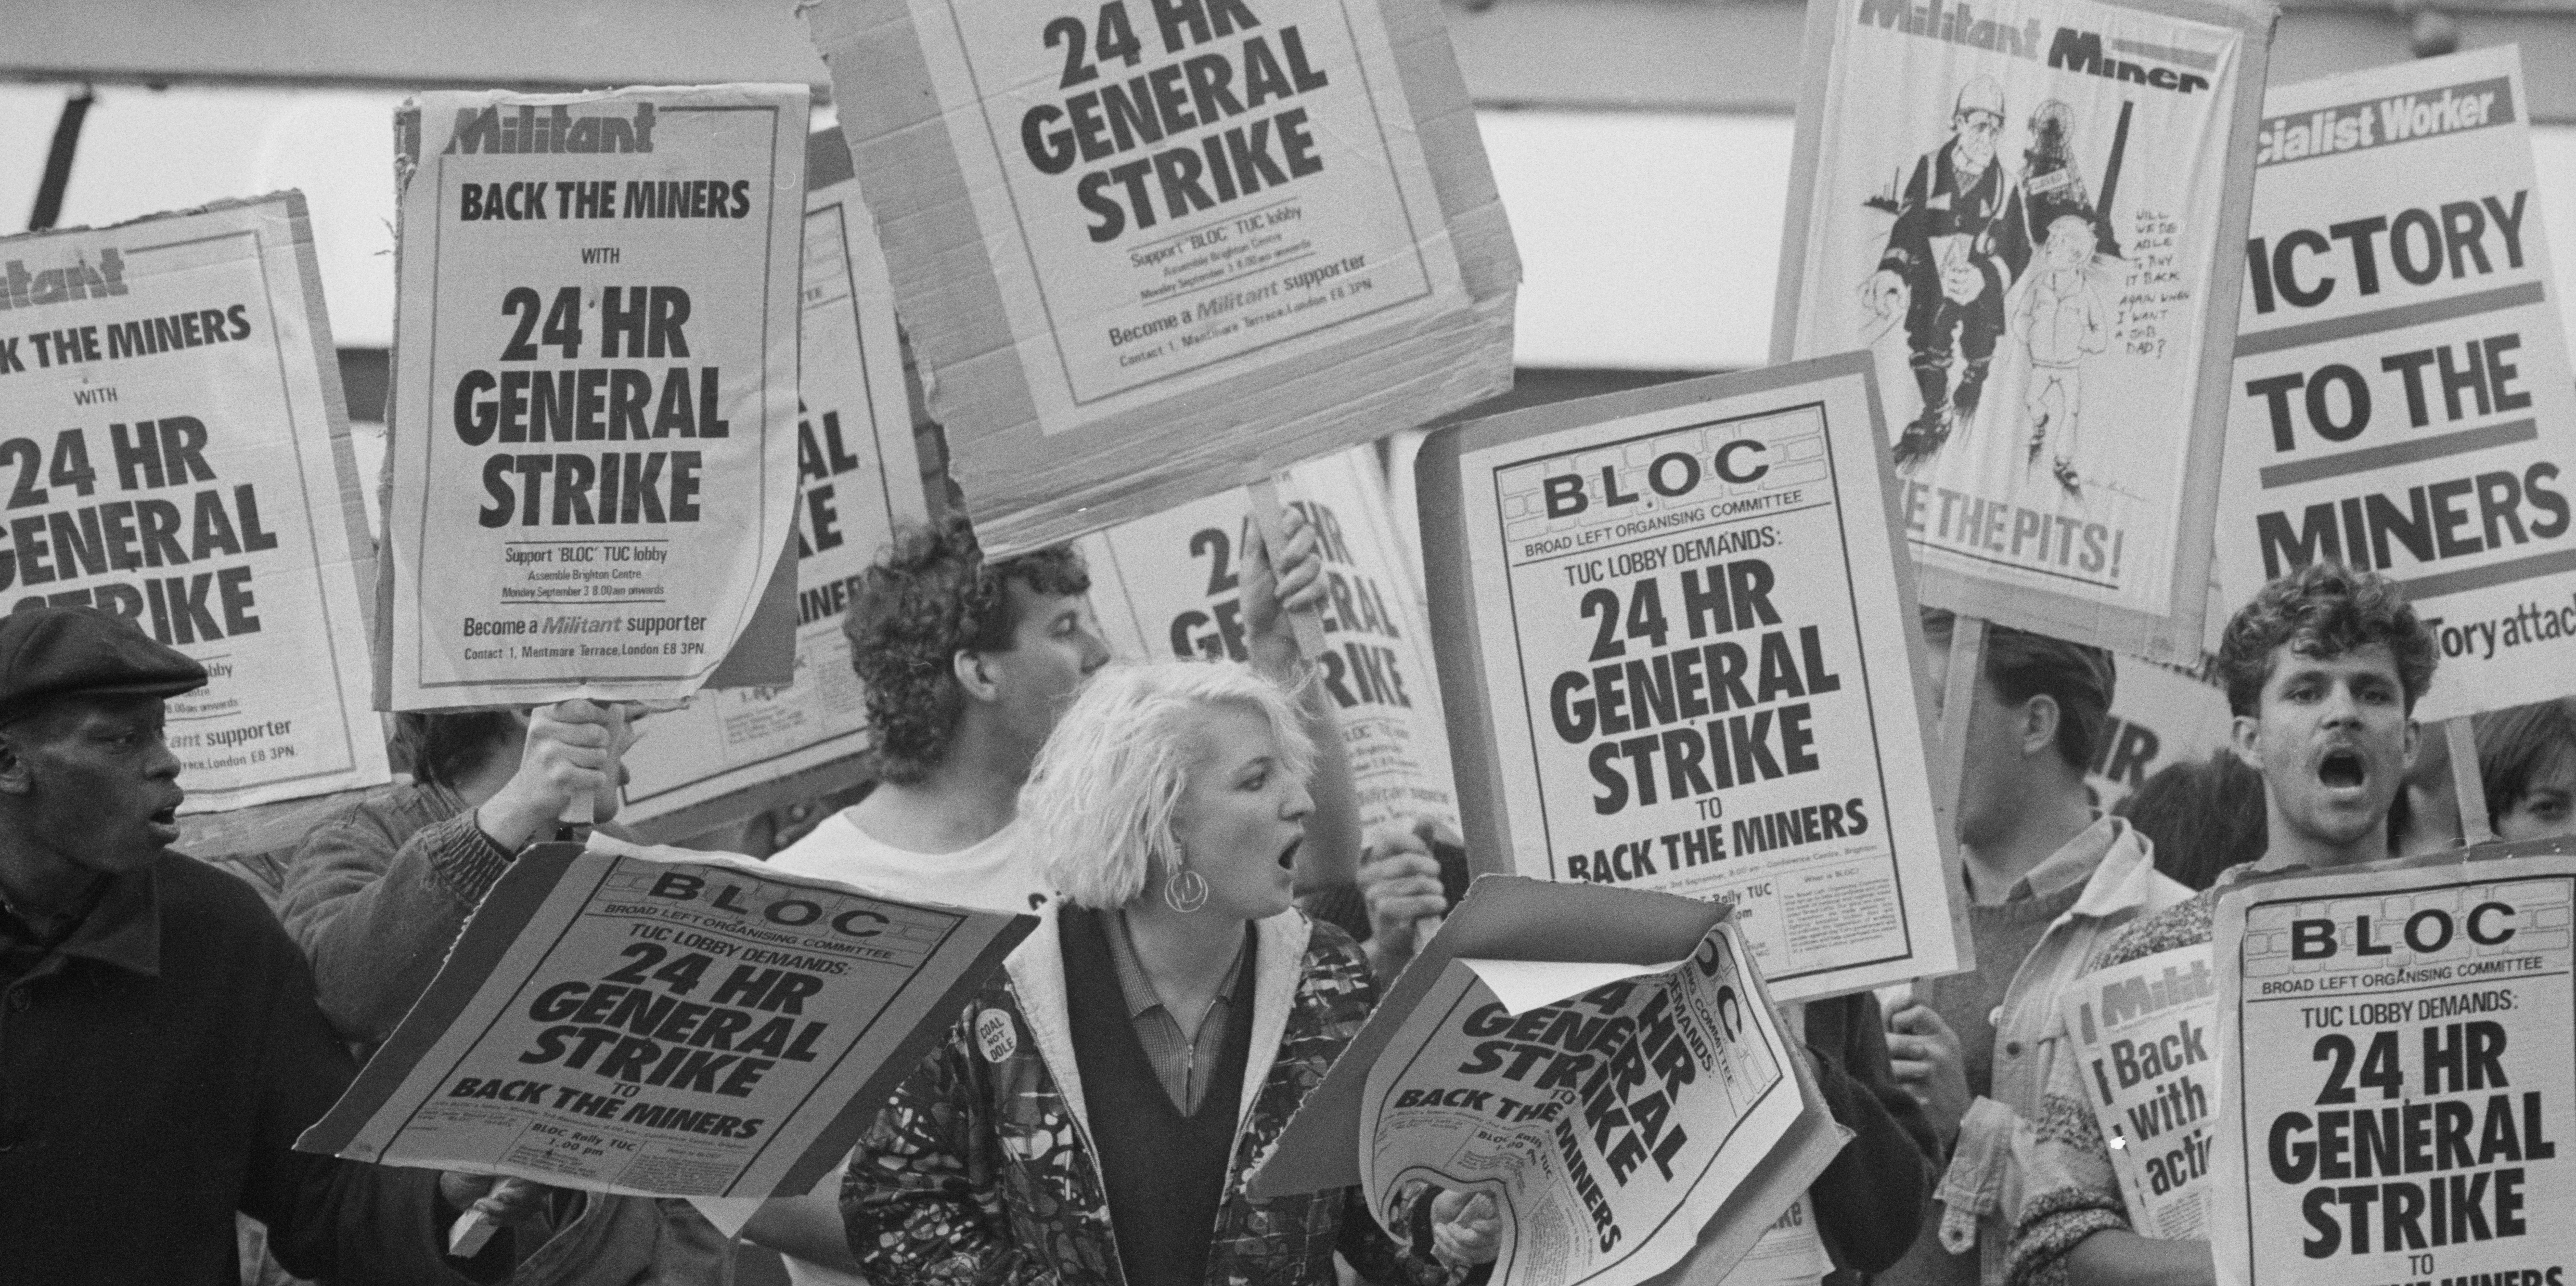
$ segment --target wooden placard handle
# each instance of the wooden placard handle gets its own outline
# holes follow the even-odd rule
[[[2463,844],[2470,845],[2492,842],[2496,837],[2489,818],[2472,722],[2467,715],[2441,721],[2446,739]]]

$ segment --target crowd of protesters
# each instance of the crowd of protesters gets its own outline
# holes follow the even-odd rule
[[[235,1282],[246,1269],[343,1282],[685,1283],[733,1280],[748,1243],[777,1251],[797,1282],[950,1283],[1475,1283],[1488,1274],[1500,1233],[1491,1198],[1426,1189],[1390,1227],[1350,1191],[1256,1198],[1246,1177],[1462,886],[1456,837],[1428,818],[1361,833],[1329,701],[1301,678],[1288,618],[1322,595],[1317,539],[1292,513],[1278,547],[1247,550],[1248,662],[1114,662],[1090,612],[1086,568],[1069,547],[987,562],[960,518],[900,533],[865,577],[844,623],[868,701],[873,787],[770,857],[784,869],[947,902],[1037,914],[1041,923],[973,1005],[1016,1026],[1000,1057],[961,1023],[904,1082],[843,1166],[809,1196],[769,1201],[731,1238],[684,1203],[357,1164],[292,1149],[428,986],[456,933],[517,854],[580,797],[608,824],[618,803],[617,753],[651,723],[591,702],[400,720],[408,784],[370,794],[314,827],[263,888],[176,852],[179,763],[163,740],[163,702],[206,682],[202,666],[99,611],[48,607],[0,619],[0,1274],[29,1282]],[[1976,970],[1802,1006],[1790,1027],[1848,1144],[1807,1193],[1835,1278],[2005,1286],[2211,1281],[2208,1244],[2137,1236],[2056,1020],[2058,996],[2085,970],[2208,939],[2215,895],[2254,870],[2339,867],[2461,842],[2450,766],[2411,717],[2436,668],[2432,637],[2390,581],[2322,562],[2275,581],[2233,616],[2216,662],[2234,724],[2221,753],[2164,769],[2107,815],[2086,787],[2119,677],[2102,649],[1989,626],[1971,694],[1955,829]],[[2515,840],[2576,830],[2576,706],[2556,701],[2481,718],[2476,735],[2489,830]],[[503,1229],[476,1255],[450,1256],[444,1232],[470,1210]],[[1928,610],[1919,623],[1940,693],[1956,621]]]

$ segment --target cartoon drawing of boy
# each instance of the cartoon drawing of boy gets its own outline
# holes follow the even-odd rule
[[[2033,365],[2023,407],[2030,432],[2027,461],[2035,465],[2044,449],[2052,455],[2052,475],[2069,493],[2080,494],[2079,475],[2074,465],[2082,407],[2081,363],[2087,356],[2107,350],[2109,309],[2094,267],[2097,245],[2095,220],[2083,207],[2059,205],[2045,227],[2040,248],[2041,268],[2023,281],[2013,314],[2013,329],[2024,343]]]

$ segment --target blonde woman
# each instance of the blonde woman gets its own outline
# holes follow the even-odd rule
[[[1333,1285],[1337,1249],[1369,1280],[1427,1286],[1485,1277],[1499,1232],[1489,1198],[1426,1192],[1404,1220],[1407,1236],[1390,1240],[1352,1189],[1266,1200],[1245,1193],[1246,1178],[1376,1002],[1370,967],[1347,935],[1292,910],[1292,867],[1312,804],[1305,784],[1315,751],[1287,694],[1246,667],[1228,663],[1170,662],[1106,668],[1089,681],[1047,741],[1020,796],[1019,811],[1061,897],[929,1059],[908,1079],[852,1160],[842,1200],[853,1253],[874,1284],[1059,1282],[1064,1286]]]

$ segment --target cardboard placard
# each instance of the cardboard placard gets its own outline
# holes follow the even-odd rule
[[[1403,556],[1372,448],[1355,448],[1289,469],[1284,491],[1318,531],[1329,598],[1320,613],[1324,648],[1308,660],[1336,708],[1363,826],[1428,815],[1456,828],[1460,820],[1429,630],[1408,560]],[[1109,642],[1123,655],[1245,660],[1247,656],[1238,577],[1253,510],[1245,490],[1236,489],[1084,537],[1080,543],[1093,579],[1092,601]]]
[[[2212,1246],[2217,1282],[2231,1286],[2323,1281],[2537,1280],[2559,1269],[2575,1236],[2563,1219],[2576,1195],[2576,1053],[2570,915],[2576,912],[2576,857],[2511,855],[2561,844],[2455,851],[2430,861],[2248,883],[2219,901],[2214,922],[2221,1091],[2217,1128]]]
[[[2507,46],[2274,88],[2266,97],[2230,414],[2226,501],[2220,515],[2220,572],[2230,602],[2244,602],[2267,580],[2322,556],[2396,577],[2442,639],[2443,673],[2415,711],[2428,722],[2566,695],[2576,655],[2576,536],[2563,469],[2576,454],[2576,397],[2540,210],[2519,55]]]
[[[519,854],[476,911],[431,986],[329,1114],[298,1138],[297,1149],[368,1161],[524,1177],[544,1184],[653,1196],[763,1197],[806,1193],[841,1159],[974,993],[1036,924],[1035,917],[893,901],[835,882],[784,874],[744,856],[630,846],[594,835],[590,846],[543,844]]]
[[[2065,1035],[2102,1137],[2111,1141],[2110,1158],[2132,1226],[2142,1237],[2207,1240],[2215,1178],[2211,1165],[2220,1092],[2218,1060],[2213,1055],[2217,998],[2208,943],[2171,949],[2087,974],[2058,996]]]
[[[1836,0],[1810,6],[1791,196],[1772,341],[1774,361],[1867,347],[1875,360],[1902,478],[1905,530],[1926,604],[2153,659],[2188,662],[2200,647],[2244,234],[2252,180],[2236,159],[2252,149],[2275,9],[2267,0],[2060,0],[2047,6]]]
[[[1155,5],[1133,0],[1028,8],[949,0],[826,0],[807,9],[815,42],[829,63],[857,174],[877,210],[902,314],[986,554],[1014,554],[1258,480],[1291,463],[1428,421],[1510,387],[1511,314],[1520,269],[1438,5],[1430,0],[1230,0]]]
[[[687,834],[758,810],[759,798],[726,798],[791,778],[800,799],[854,784],[864,776],[855,759],[866,743],[864,699],[841,626],[854,585],[883,549],[896,523],[921,523],[927,516],[886,272],[873,224],[842,160],[840,180],[808,191],[797,456],[800,499],[796,520],[797,638],[794,681],[786,685],[704,692],[684,710],[654,716],[623,762],[630,774],[620,820],[656,823],[656,833]],[[829,782],[814,778],[814,771],[835,763],[846,769]],[[817,146],[840,149],[838,133],[816,134]]]
[[[381,784],[390,779],[380,722],[367,705],[371,543],[366,535],[342,392],[303,195],[288,192],[112,225],[0,238],[0,467],[12,486],[0,591],[10,604],[90,605],[123,617],[207,666],[209,686],[168,701],[168,743],[181,760],[186,813],[218,812]]]
[[[378,705],[394,709],[453,709],[568,699],[673,700],[701,688],[788,683],[793,666],[796,403],[807,91],[803,86],[709,86],[581,94],[427,93],[398,116],[401,210],[397,347],[391,396]]]
[[[1970,948],[1949,828],[1936,820],[1926,742],[1930,703],[1908,563],[1898,547],[1872,371],[1863,353],[1520,411],[1435,433],[1417,461],[1437,649],[1471,855],[1489,866],[1547,879],[1614,883],[1728,901],[1774,995],[1802,999],[1967,968]]]

